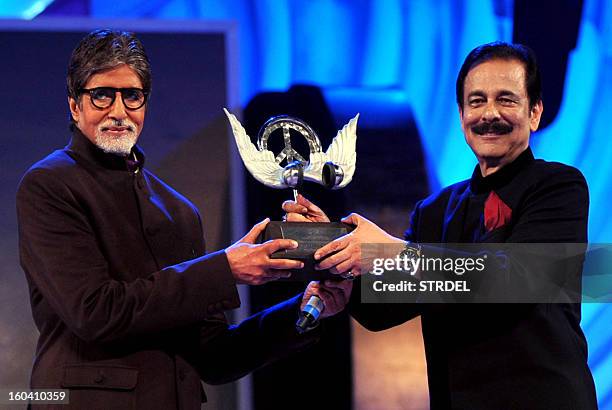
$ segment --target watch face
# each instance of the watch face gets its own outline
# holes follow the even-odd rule
[[[408,244],[405,248],[400,254],[400,258],[405,259],[403,258],[412,259],[418,259],[420,256],[420,249],[414,247]]]

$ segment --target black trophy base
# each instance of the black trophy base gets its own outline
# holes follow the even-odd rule
[[[351,225],[339,222],[323,223],[297,222],[290,222],[270,221],[260,238],[260,243],[273,239],[292,239],[297,241],[299,245],[297,249],[284,250],[280,250],[272,254],[271,257],[277,259],[287,259],[300,260],[305,264],[303,269],[292,270],[291,277],[284,280],[304,281],[334,279],[340,279],[339,275],[335,275],[326,270],[320,271],[314,268],[315,263],[314,256],[315,251],[330,242],[351,232],[355,227]]]

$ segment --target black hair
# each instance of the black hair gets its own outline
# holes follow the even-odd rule
[[[456,95],[457,103],[461,109],[463,109],[464,87],[465,78],[471,69],[484,62],[495,59],[512,60],[517,60],[521,62],[525,68],[526,88],[529,99],[529,106],[531,110],[542,98],[541,76],[533,50],[525,45],[519,44],[514,44],[498,41],[479,46],[475,48],[469,53],[465,59],[457,77],[456,84]]]

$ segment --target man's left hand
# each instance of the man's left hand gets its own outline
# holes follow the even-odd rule
[[[368,271],[370,263],[362,259],[362,255],[361,244],[402,244],[406,242],[391,235],[366,218],[356,213],[352,213],[347,217],[343,218],[342,222],[357,226],[352,232],[337,239],[327,244],[316,251],[314,256],[316,261],[320,261],[314,268],[321,270],[329,269],[331,273],[335,274],[344,275],[349,273],[354,277],[358,276]]]

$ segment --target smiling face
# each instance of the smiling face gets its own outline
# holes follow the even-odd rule
[[[529,146],[530,133],[537,130],[543,109],[541,100],[530,109],[526,85],[525,70],[523,63],[515,59],[493,59],[481,63],[473,67],[466,76],[464,86],[463,108],[459,107],[462,128],[467,142],[478,159],[482,175],[489,175],[512,161]]]
[[[69,105],[72,116],[78,128],[91,142],[106,152],[122,155],[128,155],[138,139],[144,123],[146,104],[137,110],[131,110],[125,107],[120,93],[116,92],[114,103],[110,107],[103,109],[97,108],[92,104],[90,95],[86,93],[81,94],[79,101],[69,98]],[[99,87],[130,88],[142,88],[142,83],[136,72],[126,65],[121,65],[113,69],[95,74],[88,80],[84,88],[91,89]]]

